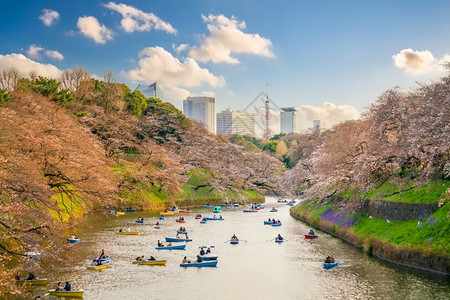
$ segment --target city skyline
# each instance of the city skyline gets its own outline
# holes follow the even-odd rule
[[[75,5],[66,1],[17,1],[7,0],[2,2],[0,33],[3,39],[0,49],[0,72],[15,65],[25,76],[32,68],[42,75],[55,78],[67,69],[83,66],[97,79],[110,69],[118,82],[123,82],[133,90],[139,85],[149,85],[157,81],[164,93],[164,99],[181,109],[183,99],[189,96],[210,96],[216,99],[217,112],[229,107],[242,110],[260,91],[267,92],[279,107],[294,107],[303,113],[308,123],[315,119],[330,120],[323,128],[344,120],[357,118],[384,91],[397,85],[407,92],[417,81],[427,83],[444,75],[443,63],[449,61],[450,40],[441,38],[450,30],[448,19],[450,2],[438,0],[426,2],[401,0],[393,1],[286,1],[282,5],[274,1],[192,1],[129,1],[117,2],[80,0]]]

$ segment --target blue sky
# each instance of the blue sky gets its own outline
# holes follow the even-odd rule
[[[180,0],[140,1],[3,1],[0,13],[0,71],[15,65],[26,75],[31,67],[46,76],[58,76],[60,71],[82,65],[92,74],[100,77],[109,69],[113,70],[117,81],[125,83],[133,90],[139,83],[161,82],[166,99],[181,109],[181,100],[187,96],[210,95],[216,97],[216,110],[245,108],[261,91],[268,91],[274,102],[281,107],[292,106],[299,107],[308,119],[329,120],[329,124],[354,117],[372,102],[385,90],[397,85],[407,90],[415,85],[415,81],[430,82],[445,74],[439,63],[449,60],[450,46],[450,1],[339,1],[327,0],[243,1]]]

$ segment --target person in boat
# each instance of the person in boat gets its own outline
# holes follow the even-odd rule
[[[15,275],[15,280],[17,281],[21,280],[20,275],[18,274]]]
[[[72,234],[70,238],[73,239],[77,239],[77,236],[74,234]]]
[[[158,220],[155,226],[160,226],[160,224]]]
[[[124,232],[131,232],[131,230],[128,226],[127,230],[126,228]]]
[[[27,278],[25,279],[28,280],[35,280],[36,278],[36,276],[31,272],[29,272],[29,274]]]
[[[169,241],[168,243],[168,247],[172,246],[172,242]]]
[[[331,255],[330,260],[331,263],[335,263],[334,257]]]
[[[198,254],[197,257],[197,263],[203,262],[202,261],[202,260],[200,256]]]
[[[314,231],[311,229],[308,233],[308,235],[315,235]]]
[[[278,233],[277,239],[279,240],[283,240],[284,238],[279,234]]]
[[[213,218],[216,218],[216,215],[214,213]]]
[[[327,257],[325,261],[325,263],[334,263],[334,259],[332,257],[328,256]]]
[[[206,222],[207,221],[206,218],[203,218],[202,221]]]
[[[276,223],[279,224],[281,224],[281,221],[278,219]]]
[[[207,254],[211,253],[211,251],[209,247],[206,252]]]
[[[203,248],[201,248],[200,253],[200,255],[205,255],[205,252]]]
[[[179,234],[177,232],[176,237],[176,238],[180,238]]]
[[[138,256],[136,259],[136,261],[143,261],[144,260],[144,256]]]
[[[155,261],[156,259],[152,256],[150,256],[149,260],[151,261]]]
[[[141,217],[138,217],[137,221],[141,221]]]
[[[105,259],[106,257],[106,255],[104,249],[102,249],[102,251],[98,258],[98,260]]]
[[[185,239],[189,239],[188,234],[186,234],[185,237]]]
[[[120,227],[119,232],[123,232],[123,228],[121,228]]]
[[[232,241],[236,241],[237,239],[237,237],[234,233],[233,236],[231,238]]]
[[[67,291],[71,291],[71,284],[68,282],[67,281],[64,287],[64,290]]]
[[[272,222],[271,218],[269,218],[268,221],[269,223]]]
[[[159,239],[157,243],[158,245],[158,247],[164,247],[164,246],[160,241]]]
[[[64,289],[63,284],[62,286],[62,282],[58,282],[56,287],[55,290],[56,291],[63,291]]]
[[[187,258],[186,256],[185,256],[182,261],[182,264],[191,263]]]
[[[221,215],[220,214],[219,219],[223,219]]]

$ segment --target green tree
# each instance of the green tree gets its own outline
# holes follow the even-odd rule
[[[277,148],[278,144],[278,141],[272,141],[265,143],[262,150],[266,152],[276,153]]]
[[[126,107],[129,112],[137,116],[141,116],[143,112],[143,111],[147,106],[147,104],[145,96],[139,91],[135,90],[135,91],[126,94],[125,97]]]
[[[11,96],[6,89],[0,89],[0,107],[4,106],[9,100]]]
[[[49,79],[45,77],[40,76],[33,80],[28,83],[29,87],[34,91],[42,95],[59,104],[60,106],[65,107],[67,104],[75,99],[74,95],[67,89],[59,90],[60,83],[54,79]]]

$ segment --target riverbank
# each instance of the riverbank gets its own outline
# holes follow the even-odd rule
[[[291,216],[340,239],[360,249],[368,255],[393,264],[415,269],[448,276],[450,269],[449,261],[448,257],[405,247],[398,247],[390,243],[373,236],[359,234],[350,226],[344,226],[342,227],[300,208],[300,206],[290,208]],[[414,228],[410,230],[416,230]]]

